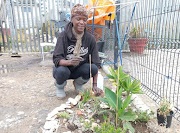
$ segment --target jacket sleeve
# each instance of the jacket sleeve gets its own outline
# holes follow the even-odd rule
[[[95,65],[99,68],[101,64],[98,52],[96,41],[94,37],[92,35],[91,47],[92,45],[91,54],[92,63],[97,64]]]
[[[53,62],[55,65],[55,67],[58,67],[59,66],[59,62],[61,59],[65,59],[64,47],[63,40],[63,36],[59,36],[56,44],[53,56]]]

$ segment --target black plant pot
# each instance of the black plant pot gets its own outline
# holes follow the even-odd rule
[[[159,108],[157,111],[157,115],[158,125],[162,126],[166,126],[166,128],[170,128],[172,120],[173,112],[174,111],[170,111],[170,112],[167,116],[159,115]]]

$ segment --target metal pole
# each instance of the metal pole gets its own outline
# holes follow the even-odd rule
[[[116,23],[115,19],[113,23],[114,23],[114,27],[115,33],[114,31],[115,35],[115,39],[114,52],[114,68],[115,70],[119,67],[117,67],[118,61],[117,62],[118,50],[118,38],[116,30],[118,27],[116,24]],[[117,20],[119,20],[120,14],[120,12],[115,13],[117,14]],[[120,6],[119,4],[116,8],[118,9],[119,8],[120,10]],[[115,2],[120,3],[120,0],[117,0],[119,1],[117,1]]]
[[[18,53],[16,50],[14,36],[15,38],[15,30],[13,22],[12,8],[11,3],[13,1],[9,0],[6,0],[6,3],[7,7],[6,5],[7,10],[7,14],[9,22],[9,25],[11,37],[12,52],[12,56],[13,55],[19,54]]]

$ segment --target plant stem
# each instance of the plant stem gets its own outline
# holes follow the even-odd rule
[[[118,69],[118,75],[117,88],[117,99],[116,112],[116,128],[118,125],[118,96],[119,84],[119,67]]]

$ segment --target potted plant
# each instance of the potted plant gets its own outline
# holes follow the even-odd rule
[[[157,115],[158,125],[162,126],[166,126],[166,128],[168,128],[172,125],[171,124],[173,113],[171,106],[171,104],[165,99],[163,99],[160,104],[159,108],[157,110]]]
[[[143,36],[143,35],[140,28],[138,28],[134,27],[130,32],[128,42],[130,51],[132,52],[139,53],[143,53],[143,52],[148,41],[148,38]]]

